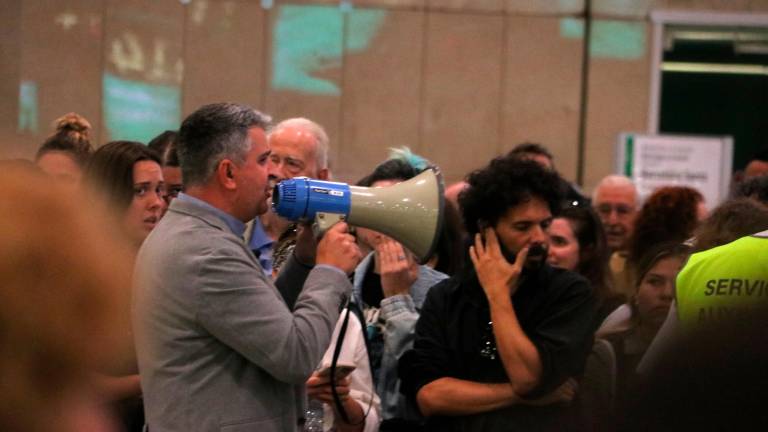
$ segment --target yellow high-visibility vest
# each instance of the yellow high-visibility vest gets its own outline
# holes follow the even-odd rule
[[[702,324],[720,320],[738,319],[739,311],[756,306],[768,306],[768,230],[760,233],[742,238],[728,244],[694,254],[690,258],[678,276],[676,286],[676,296],[678,317],[683,330],[688,331],[694,329]]]

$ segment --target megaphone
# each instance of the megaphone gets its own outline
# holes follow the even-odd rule
[[[436,168],[429,168],[412,179],[389,187],[375,188],[353,186],[345,183],[324,181],[300,177],[284,180],[275,186],[272,197],[274,211],[282,217],[293,221],[304,220],[314,220],[321,233],[339,221],[344,220],[353,226],[369,228],[394,238],[415,254],[421,264],[426,262],[434,252],[442,227],[444,201],[442,176]]]

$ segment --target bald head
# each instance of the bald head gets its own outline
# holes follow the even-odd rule
[[[756,159],[749,162],[744,171],[744,178],[748,179],[768,174],[768,161],[765,161]]]
[[[271,175],[278,180],[302,176],[324,180],[328,179],[328,137],[324,129],[318,124],[305,118],[293,118],[282,121],[269,132],[268,139],[271,150],[271,160],[273,165]]]
[[[601,180],[596,187],[593,194],[593,204],[605,228],[606,238],[609,248],[613,251],[626,250],[629,238],[633,232],[635,218],[639,207],[637,190],[633,182],[628,177],[617,175],[609,175]]]
[[[449,186],[445,189],[444,194],[445,198],[454,205],[457,210],[459,208],[458,199],[458,195],[468,186],[467,182],[463,181],[459,181]]]

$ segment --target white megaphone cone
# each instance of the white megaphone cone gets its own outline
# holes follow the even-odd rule
[[[275,187],[273,195],[273,207],[279,215],[290,220],[314,219],[320,230],[324,231],[340,220],[346,220],[350,225],[372,229],[395,239],[416,255],[420,263],[426,262],[434,252],[442,226],[444,201],[442,176],[436,168],[430,168],[410,180],[389,187],[375,188],[352,186],[345,183],[319,181],[301,177],[282,181]]]

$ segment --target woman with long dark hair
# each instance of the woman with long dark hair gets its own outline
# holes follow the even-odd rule
[[[138,142],[126,141],[116,141],[106,144],[94,153],[85,171],[85,178],[92,191],[108,206],[116,218],[117,226],[138,248],[160,219],[165,205],[165,186],[160,159],[155,152]]]
[[[113,224],[133,247],[134,254],[138,250],[144,240],[159,221],[165,208],[165,189],[160,159],[156,153],[141,143],[129,141],[115,141],[106,144],[95,152],[85,170],[85,181],[100,203],[106,206],[113,217]],[[101,377],[100,382],[105,399],[115,407],[126,432],[141,431],[144,424],[143,406],[141,399],[141,386],[135,352],[131,352],[130,361],[118,369],[106,372]]]

